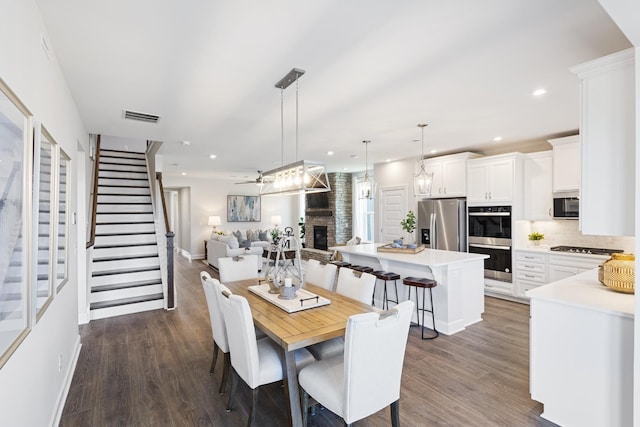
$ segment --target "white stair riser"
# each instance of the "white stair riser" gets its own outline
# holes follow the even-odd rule
[[[6,283],[6,282],[0,285],[2,292],[0,292],[0,302],[2,302],[1,294],[2,295],[9,294],[20,294],[22,285],[20,282],[10,282]],[[11,273],[6,276],[9,277],[19,277],[19,276],[11,274]]]
[[[158,309],[162,309],[164,306],[163,300],[155,300],[146,302],[119,306],[100,309],[92,310],[90,314],[91,320],[94,320],[122,315],[133,313],[153,310]]]
[[[111,213],[115,212],[130,213],[152,213],[152,205],[138,205],[134,204],[130,205],[108,205],[102,204],[97,206],[97,213]]]
[[[131,256],[140,255],[145,255],[152,254],[156,255],[158,252],[156,245],[145,245],[143,246],[122,247],[112,248],[104,248],[102,249],[98,248],[94,249],[93,254],[93,258],[103,258],[116,256],[133,255]]]
[[[109,301],[126,298],[157,294],[162,292],[162,284],[155,284],[157,285],[140,286],[132,288],[128,288],[109,291],[95,292],[91,292],[91,303]]]
[[[104,179],[111,179],[109,178],[118,179],[128,179],[137,181],[148,180],[148,177],[146,173],[142,173],[121,171],[99,171],[99,180]]]
[[[133,258],[125,260],[103,261],[98,262],[94,262],[92,270],[94,272],[100,272],[131,268],[154,266],[159,266],[159,257],[153,257],[151,258]]]
[[[146,165],[145,159],[137,156],[133,157],[134,156],[122,156],[119,154],[117,154],[117,157],[110,157],[106,155],[100,158],[100,165],[104,162],[116,163],[121,164]]]
[[[155,223],[150,223],[138,224],[132,223],[134,224],[118,224],[96,225],[96,235],[106,234],[113,233],[132,233],[139,232],[137,233],[154,232],[155,230]]]
[[[101,276],[91,278],[91,286],[97,286],[113,284],[128,283],[138,281],[147,280],[151,280],[160,279],[161,274],[159,270],[153,271],[148,271],[113,275]]]
[[[138,180],[131,180],[111,178],[99,178],[99,187],[106,186],[120,186],[125,187],[130,186],[139,187],[141,186],[148,187],[148,181]]]
[[[156,243],[156,238],[155,234],[144,234],[140,235],[134,235],[112,236],[96,236],[95,241],[96,246],[116,245],[137,244],[151,244]]]
[[[120,203],[143,204],[151,203],[151,197],[148,195],[131,195],[127,196],[111,195],[98,195],[98,204],[103,203],[113,203],[115,202]]]
[[[114,170],[134,172],[146,172],[147,170],[146,165],[142,165],[120,164],[107,163],[100,161],[100,170]],[[111,161],[113,160],[108,160]]]
[[[135,187],[126,187],[104,186],[100,186],[98,189],[98,194],[101,195],[101,193],[127,194],[148,195],[151,193],[148,187],[141,188]]]
[[[96,213],[96,222],[99,223],[109,222],[132,223],[144,222],[155,221],[152,213],[123,214],[121,214]]]

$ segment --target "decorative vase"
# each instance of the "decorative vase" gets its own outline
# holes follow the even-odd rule
[[[603,265],[603,279],[602,281],[604,285],[615,291],[626,293],[634,293],[634,282],[635,276],[634,272],[635,266],[635,258],[634,254],[614,253],[609,260],[605,261]]]
[[[530,240],[531,245],[535,247],[536,247],[540,246],[541,242],[541,240]]]

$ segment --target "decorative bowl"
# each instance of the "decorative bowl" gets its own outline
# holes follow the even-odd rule
[[[614,253],[611,258],[604,263],[602,267],[603,271],[603,279],[602,281],[604,285],[615,291],[626,293],[634,293],[634,284],[635,276],[634,272],[635,266],[635,258],[634,254],[623,254]]]

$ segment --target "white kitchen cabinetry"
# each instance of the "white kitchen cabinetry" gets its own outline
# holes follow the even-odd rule
[[[529,220],[551,220],[553,215],[552,210],[553,197],[552,192],[552,169],[554,164],[551,150],[526,155],[524,162],[524,219]]]
[[[579,135],[575,135],[566,137],[548,140],[553,147],[553,167],[552,192],[579,192],[580,188],[581,172],[581,155]]]
[[[635,235],[635,71],[634,49],[629,49],[573,67],[571,71],[579,77],[581,94],[581,129],[580,133],[582,158],[581,177],[580,224],[582,233],[592,235],[631,236]]]
[[[547,283],[546,264],[547,253],[536,251],[528,251],[514,250],[515,264],[515,270],[514,275],[516,283],[516,294],[520,297],[526,297],[525,292]]]
[[[509,205],[514,204],[516,198],[520,200],[522,192],[522,153],[511,153],[506,155],[491,156],[478,159],[472,159],[467,162],[467,201],[469,205],[487,205],[504,204]]]
[[[572,254],[562,255],[550,254],[548,257],[548,265],[547,269],[548,273],[548,282],[555,282],[583,272],[589,270],[596,268],[605,261],[610,258],[609,256],[595,255],[582,255]]]
[[[477,154],[468,152],[458,154],[433,158],[425,160],[425,169],[429,172],[433,172],[433,179],[429,198],[467,197],[466,184],[467,160],[478,156]]]

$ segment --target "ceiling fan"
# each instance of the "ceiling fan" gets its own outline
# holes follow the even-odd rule
[[[264,185],[264,181],[263,172],[264,171],[258,170],[258,177],[254,180],[250,180],[239,182],[234,183],[237,184],[255,184],[259,186],[260,186]]]

